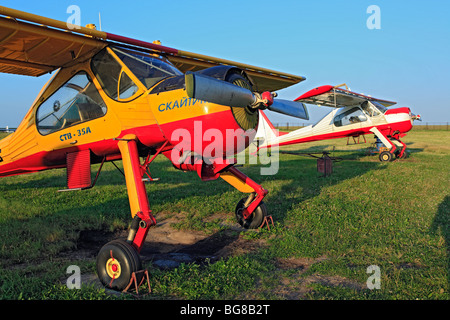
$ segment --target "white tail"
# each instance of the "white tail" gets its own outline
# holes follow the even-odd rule
[[[255,137],[255,141],[258,141],[258,147],[263,147],[269,145],[271,141],[276,140],[279,135],[279,130],[275,129],[273,125],[262,110],[259,110],[260,115],[259,120],[257,132]]]

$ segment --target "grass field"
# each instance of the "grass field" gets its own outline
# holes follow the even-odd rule
[[[185,173],[173,169],[168,160],[160,156],[151,166],[152,173],[161,180],[147,186],[150,203],[157,220],[176,219],[172,229],[203,234],[207,237],[217,239],[224,235],[231,239],[227,248],[236,248],[218,259],[199,263],[184,263],[164,271],[148,260],[144,266],[150,270],[152,293],[143,299],[418,299],[449,300],[450,192],[450,131],[413,131],[404,138],[411,154],[407,159],[389,163],[380,163],[376,157],[366,155],[367,144],[347,146],[345,139],[310,143],[282,148],[289,151],[310,152],[332,151],[332,155],[345,160],[334,163],[332,176],[323,177],[316,171],[316,159],[296,155],[280,154],[280,171],[275,175],[261,177],[258,165],[245,165],[241,170],[269,190],[265,203],[275,222],[273,227],[256,231],[240,229],[234,221],[234,208],[243,195],[221,180],[202,183],[195,173]],[[80,289],[67,289],[67,266],[78,265],[83,275],[95,274],[95,255],[85,255],[86,235],[124,234],[131,220],[124,178],[111,164],[106,164],[95,188],[80,192],[56,192],[65,187],[66,178],[64,169],[0,179],[0,299],[135,299],[128,294],[114,295],[90,281]],[[366,282],[374,274],[367,269],[373,265],[379,267],[380,289],[369,289]]]

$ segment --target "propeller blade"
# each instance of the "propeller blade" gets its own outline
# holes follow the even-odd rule
[[[306,107],[303,103],[280,99],[273,99],[273,103],[269,106],[261,104],[261,96],[253,93],[249,90],[235,85],[231,83],[191,72],[185,73],[185,83],[187,94],[190,98],[198,99],[209,102],[232,107],[242,107],[250,106],[256,109],[267,109],[290,116],[302,119],[308,120],[309,116]],[[270,96],[272,94],[268,92],[266,94]]]
[[[201,100],[232,107],[244,107],[253,104],[255,100],[255,97],[251,91],[228,82],[215,79],[215,78],[210,77],[189,72],[185,74],[185,82],[187,94],[190,98],[200,99]]]
[[[290,116],[306,120],[309,120],[309,115],[306,106],[302,103],[281,99],[274,99],[274,100],[273,104],[268,107],[269,110]]]

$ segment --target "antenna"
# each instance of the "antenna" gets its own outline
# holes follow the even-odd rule
[[[101,18],[101,14],[99,11],[99,30],[102,31]]]

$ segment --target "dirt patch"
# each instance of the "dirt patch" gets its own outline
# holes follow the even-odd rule
[[[144,263],[149,262],[152,266],[164,269],[169,269],[177,267],[182,263],[196,263],[201,264],[206,261],[213,262],[217,260],[234,254],[238,254],[240,249],[246,245],[240,234],[244,229],[236,225],[227,226],[224,229],[212,234],[201,231],[183,230],[178,230],[172,226],[179,221],[179,217],[173,216],[167,219],[162,218],[155,227],[151,228],[147,237],[141,253],[141,257]],[[221,217],[224,222],[226,217]]]
[[[278,296],[288,300],[299,300],[306,299],[308,295],[314,292],[313,284],[318,284],[329,287],[341,287],[359,291],[364,289],[364,286],[357,282],[340,276],[330,276],[318,274],[314,274],[304,277],[300,277],[296,275],[289,277],[283,277],[278,286],[274,290]]]
[[[324,261],[328,259],[327,256],[322,256],[316,259],[312,258],[306,258],[302,257],[298,258],[291,258],[283,259],[281,258],[277,259],[276,264],[277,267],[283,270],[288,270],[297,269],[303,272],[307,270],[312,264],[317,263]]]
[[[211,234],[200,231],[178,230],[172,226],[179,221],[176,216],[162,220],[150,230],[140,255],[144,265],[165,270],[178,267],[183,263],[187,264],[191,263],[202,264],[208,262],[212,263],[220,259],[243,254],[262,248],[267,245],[266,240],[256,239],[249,240],[245,234],[245,230],[237,225],[233,225]],[[278,270],[275,274],[279,274],[274,285],[268,286],[261,283],[258,287],[264,292],[270,286],[272,294],[282,299],[295,300],[304,299],[314,292],[314,283],[330,287],[342,287],[357,290],[363,290],[364,286],[352,280],[339,276],[330,276],[319,274],[307,275],[306,271],[313,265],[328,260],[328,256],[322,256],[314,259],[302,257],[297,258],[275,259],[274,264]],[[108,242],[115,239],[126,239],[128,232],[124,230],[117,233],[111,233],[99,231],[81,231],[76,251],[70,254],[71,259],[76,258],[82,259],[95,260],[99,249]],[[95,274],[84,275],[82,283],[101,286]]]
[[[181,217],[171,216],[169,217],[159,217],[157,225],[150,229],[140,254],[141,259],[145,268],[151,267],[165,270],[179,267],[183,263],[187,264],[191,263],[202,264],[208,262],[212,263],[220,259],[249,252],[265,245],[265,241],[259,240],[247,240],[243,235],[245,230],[236,224],[228,225],[223,229],[214,233],[207,233],[202,231],[180,230],[173,227]],[[127,229],[116,232],[107,232],[100,230],[86,230],[80,232],[76,250],[71,251],[64,254],[65,258],[73,260],[80,260],[95,261],[100,248],[108,242],[117,239],[126,240],[128,233]],[[95,274],[85,274],[82,278],[82,284],[102,287]],[[224,222],[226,217],[222,217]]]
[[[314,264],[328,260],[329,258],[325,256],[320,257],[315,259],[302,257],[298,258],[278,259],[275,264],[281,270],[289,270],[296,271],[288,276],[282,276],[273,290],[277,296],[290,300],[297,300],[307,298],[307,295],[314,292],[313,285],[318,284],[329,287],[340,287],[347,288],[359,291],[365,288],[365,286],[355,281],[339,276],[330,276],[317,273],[305,276],[306,271]]]
[[[140,254],[143,264],[163,269],[170,269],[178,267],[182,263],[196,263],[201,264],[206,261],[213,262],[230,256],[242,254],[258,248],[264,245],[264,241],[260,240],[245,240],[241,232],[245,230],[236,224],[228,226],[222,230],[212,234],[201,231],[181,230],[174,228],[174,224],[178,223],[180,217],[174,216],[169,217],[160,217],[160,221],[155,226],[150,229]],[[66,254],[72,259],[87,260],[95,259],[101,247],[108,242],[115,239],[126,239],[128,234],[128,230],[123,230],[115,233],[96,230],[87,230],[81,232],[77,244],[77,249]]]

